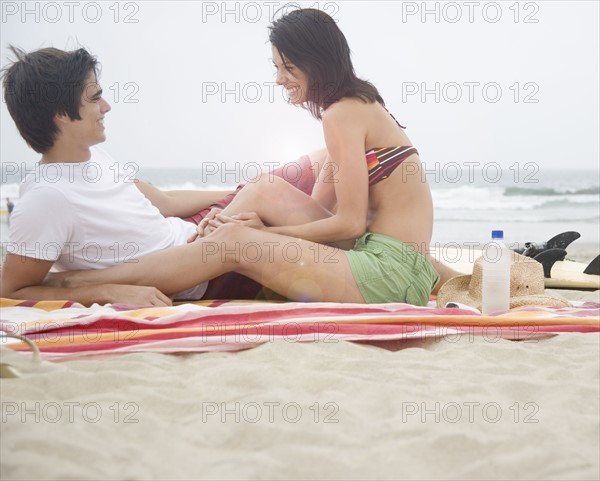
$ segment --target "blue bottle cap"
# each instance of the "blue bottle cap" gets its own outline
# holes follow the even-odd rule
[[[503,230],[492,230],[492,239],[503,239],[504,235],[503,234]]]

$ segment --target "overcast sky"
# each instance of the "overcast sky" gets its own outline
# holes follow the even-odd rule
[[[310,2],[334,16],[350,44],[357,74],[377,85],[390,110],[402,124],[428,166],[470,162],[496,162],[504,168],[534,162],[542,169],[597,169],[599,165],[599,2],[593,1],[479,2],[358,2]],[[275,86],[267,29],[272,12],[285,2],[84,2],[38,2],[2,1],[1,62],[7,64],[9,43],[29,50],[50,46],[69,50],[82,45],[98,57],[102,65],[100,80],[112,109],[106,120],[108,139],[104,146],[118,160],[135,162],[144,167],[196,167],[205,160],[225,166],[237,163],[287,161],[323,145],[320,124],[305,111],[286,104],[282,90]],[[39,157],[20,139],[3,101],[1,115],[1,161],[34,163]]]

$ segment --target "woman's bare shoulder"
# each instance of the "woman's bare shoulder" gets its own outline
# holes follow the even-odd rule
[[[330,106],[326,109],[323,115],[328,114],[334,113],[342,111],[358,111],[358,112],[367,110],[372,109],[377,106],[377,102],[367,102],[358,98],[346,97],[339,100]]]
[[[343,98],[330,106],[323,112],[322,119],[324,123],[347,123],[360,122],[364,120],[367,114],[375,108],[375,104],[365,102],[359,99],[351,98]]]

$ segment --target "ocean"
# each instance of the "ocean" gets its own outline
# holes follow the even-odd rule
[[[468,169],[454,164],[436,168],[425,166],[427,180],[431,189],[435,211],[434,235],[431,243],[445,245],[456,243],[461,244],[470,242],[485,243],[489,238],[492,229],[504,229],[506,243],[513,245],[529,241],[540,242],[568,229],[581,233],[580,243],[600,244],[600,172],[596,170],[545,170],[526,164],[521,170],[501,169],[496,165],[491,165],[484,169]],[[141,168],[135,176],[165,190],[186,189],[201,189],[220,190],[234,187],[245,180],[243,171],[228,174],[218,178],[201,169]],[[12,173],[3,169],[0,190],[2,217],[0,226],[2,244],[8,241],[6,210],[6,197],[18,203],[18,185],[21,176],[20,172]],[[248,169],[247,174],[254,175],[256,169]]]

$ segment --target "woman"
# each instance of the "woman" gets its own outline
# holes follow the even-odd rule
[[[427,254],[432,233],[433,211],[431,196],[417,152],[399,124],[385,108],[383,100],[373,85],[355,76],[346,39],[333,19],[320,10],[300,9],[283,16],[270,27],[270,38],[278,83],[287,90],[291,103],[303,106],[322,122],[327,153],[311,197],[268,174],[244,188],[226,210],[213,220],[202,223],[199,229],[201,236],[208,225],[210,233],[192,243],[148,256],[136,263],[123,265],[106,270],[75,274],[70,284],[111,282],[155,286],[169,295],[229,271],[240,272],[291,300],[369,303],[398,302],[425,305],[439,277]],[[347,251],[325,244],[352,239],[354,247]]]

